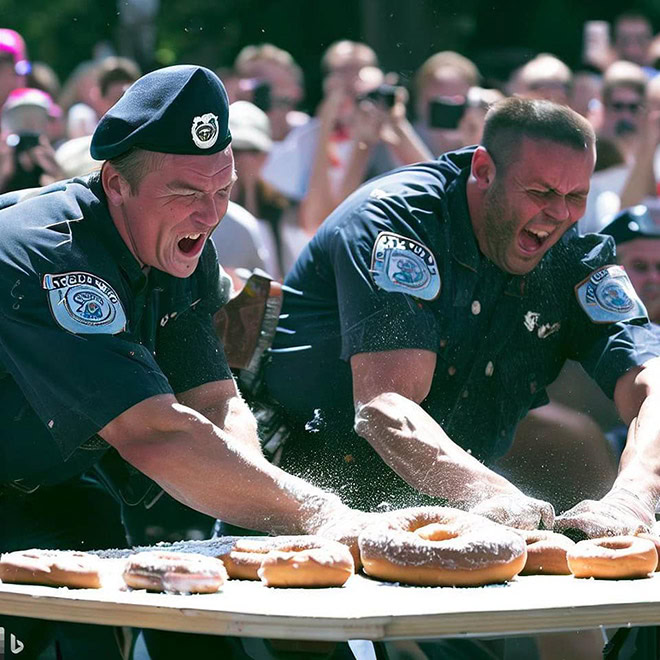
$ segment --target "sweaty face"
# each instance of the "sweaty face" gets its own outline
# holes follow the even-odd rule
[[[234,180],[234,163],[231,147],[221,152],[209,155],[164,155],[161,167],[152,171],[143,178],[136,193],[123,195],[119,229],[131,252],[142,264],[151,266],[176,277],[188,277],[194,272],[207,239],[226,212],[230,193]]]
[[[652,321],[656,322],[660,321],[660,239],[644,238],[639,238],[623,244],[617,247],[617,255],[619,263],[624,267],[636,291],[647,308]]]
[[[545,140],[523,139],[517,155],[503,172],[496,172],[493,180],[485,195],[481,221],[473,223],[479,246],[484,255],[504,271],[514,274],[524,274],[531,271],[540,261],[545,254],[583,214],[595,157],[593,149],[578,150]]]

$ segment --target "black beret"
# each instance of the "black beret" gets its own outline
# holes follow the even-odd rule
[[[617,244],[619,244],[639,238],[660,238],[660,228],[655,223],[647,207],[643,205],[637,205],[625,209],[614,216],[612,220],[601,229],[600,228],[599,233],[612,236]]]
[[[221,80],[210,70],[200,66],[180,65],[156,70],[141,77],[126,91],[120,99],[101,119],[93,135],[90,150],[92,157],[97,160],[107,160],[120,155],[133,147],[164,153],[198,155],[217,153],[226,148],[232,140],[228,125],[228,97]]]

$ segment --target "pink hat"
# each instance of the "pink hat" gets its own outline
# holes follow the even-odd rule
[[[16,73],[19,75],[25,75],[29,73],[31,69],[31,65],[27,58],[27,52],[25,43],[21,35],[12,29],[0,28],[0,52],[5,52],[10,53],[13,57]]]

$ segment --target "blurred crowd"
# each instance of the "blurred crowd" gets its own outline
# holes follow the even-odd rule
[[[328,46],[319,63],[323,78],[323,97],[313,113],[309,114],[303,70],[290,53],[271,43],[243,47],[231,66],[216,69],[230,96],[230,126],[238,180],[232,191],[229,209],[213,236],[220,262],[240,289],[247,273],[259,268],[278,280],[286,276],[298,255],[328,214],[366,180],[400,166],[419,162],[480,141],[485,115],[490,105],[509,95],[546,99],[570,106],[591,121],[597,134],[597,161],[584,217],[577,223],[580,233],[599,231],[621,210],[643,204],[652,222],[659,216],[660,142],[660,40],[647,17],[638,13],[624,13],[611,23],[595,19],[584,24],[581,64],[573,70],[552,53],[540,53],[511,70],[506,80],[484,78],[475,63],[459,52],[439,51],[420,63],[410,81],[380,67],[378,55],[368,44],[343,39]],[[0,29],[0,192],[32,187],[87,173],[100,165],[89,154],[90,139],[98,120],[142,73],[136,61],[110,53],[79,65],[63,83],[47,63],[30,61],[24,39],[13,29]],[[587,455],[618,422],[612,404],[574,370],[552,388],[553,405],[532,412],[520,427],[519,435],[563,437],[571,445],[579,440]],[[621,257],[654,322],[660,321],[660,237],[621,250]],[[528,474],[538,476],[533,456],[513,453],[500,466],[504,472],[517,461],[527,462]],[[558,473],[566,474],[567,505],[582,478],[557,464]],[[602,465],[602,490],[613,477],[617,459],[613,453],[611,465]]]
[[[619,210],[645,201],[653,210],[660,170],[660,82],[660,38],[645,15],[625,12],[611,24],[597,19],[584,24],[581,65],[574,70],[551,53],[541,53],[511,71],[507,80],[485,80],[474,62],[458,52],[440,51],[421,63],[409,84],[403,84],[397,72],[385,72],[379,65],[378,55],[368,44],[345,40],[330,44],[319,62],[323,77],[323,97],[312,116],[301,109],[307,108],[303,72],[290,53],[272,44],[249,45],[241,50],[231,66],[217,69],[232,100],[231,126],[239,183],[234,189],[232,207],[215,235],[220,258],[240,287],[242,269],[260,268],[277,278],[285,277],[300,251],[326,216],[366,179],[402,165],[437,157],[444,152],[479,142],[487,107],[509,94],[543,98],[569,105],[592,122],[598,135],[598,158],[585,215],[578,225],[581,232],[597,231]],[[135,60],[107,54],[80,64],[63,83],[47,63],[30,61],[23,37],[12,29],[0,29],[0,102],[2,106],[0,152],[0,191],[4,192],[83,174],[97,166],[89,154],[89,141],[98,119],[142,73]]]

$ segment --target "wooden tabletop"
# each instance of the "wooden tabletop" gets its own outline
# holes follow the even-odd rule
[[[630,625],[660,624],[660,576],[631,581],[579,580],[571,576],[522,576],[507,584],[473,588],[415,587],[384,583],[356,574],[340,589],[276,589],[263,586],[260,582],[230,581],[215,595],[175,595],[119,590],[115,587],[81,590],[23,585],[0,584],[0,614],[89,623],[143,627],[177,631],[256,637],[310,640],[386,639],[507,635]]]

